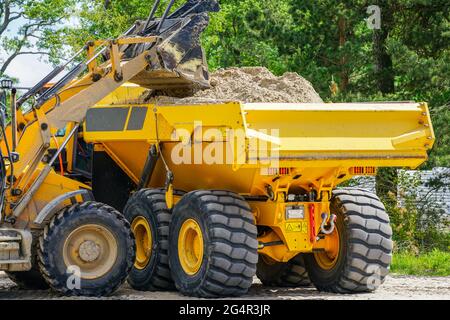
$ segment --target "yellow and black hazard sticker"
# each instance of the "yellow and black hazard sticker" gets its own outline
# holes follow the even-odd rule
[[[308,226],[307,222],[289,222],[291,223],[286,223],[285,228],[286,232],[291,232],[308,233]]]

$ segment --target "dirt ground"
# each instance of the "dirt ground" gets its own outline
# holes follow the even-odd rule
[[[386,300],[408,299],[431,300],[450,300],[450,277],[423,277],[391,275],[387,277],[386,282],[374,293],[347,295],[320,293],[313,287],[303,288],[273,288],[263,287],[257,279],[247,295],[237,300],[303,300],[307,299],[320,300]],[[24,290],[20,289],[2,273],[0,273],[0,299],[31,299],[35,300],[44,299],[89,299],[84,297],[74,298],[60,297],[49,290],[45,291],[38,291]],[[113,295],[113,296],[101,299],[144,300],[171,300],[190,299],[176,292],[143,292],[135,291],[126,284]]]

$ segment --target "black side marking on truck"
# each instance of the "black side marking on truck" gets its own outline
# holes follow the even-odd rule
[[[97,108],[89,109],[86,116],[86,131],[90,132],[109,131],[123,131],[124,129],[130,107],[113,107],[111,108]]]
[[[144,107],[133,107],[131,113],[128,123],[127,128],[127,130],[141,130],[143,127],[147,113],[148,108]]]

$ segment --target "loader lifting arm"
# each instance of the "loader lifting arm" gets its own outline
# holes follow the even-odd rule
[[[215,0],[191,0],[169,15],[173,0],[169,4],[162,18],[153,18],[160,1],[156,1],[151,14],[145,23],[139,21],[118,39],[101,41],[91,41],[64,65],[57,68],[17,101],[16,110],[32,98],[37,97],[30,111],[26,113],[17,113],[17,131],[13,125],[6,128],[1,147],[3,154],[9,154],[13,151],[20,155],[15,161],[7,161],[6,168],[9,184],[9,192],[5,195],[12,206],[4,206],[7,216],[11,216],[13,220],[19,216],[52,169],[52,162],[56,160],[57,154],[44,164],[50,145],[51,129],[64,128],[69,122],[74,124],[72,132],[66,139],[65,144],[77,131],[77,127],[84,120],[87,110],[126,82],[132,82],[151,89],[190,89],[194,87],[209,87],[208,72],[199,38],[208,23],[208,11],[216,11],[220,8]],[[42,92],[44,85],[63,72],[70,62],[76,61],[84,51],[87,55],[87,61],[78,64],[51,87],[38,96]],[[16,138],[18,142],[12,151],[7,149]]]

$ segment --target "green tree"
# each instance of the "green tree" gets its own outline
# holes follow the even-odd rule
[[[88,40],[113,38],[121,35],[138,20],[142,20],[146,19],[152,7],[153,1],[131,0],[78,0],[76,10],[74,14],[77,19],[77,24],[65,29],[64,37],[61,37],[61,42],[70,47],[77,52]],[[161,15],[169,1],[161,1],[157,14]],[[183,0],[176,0],[173,8],[187,1]]]
[[[293,28],[293,19],[290,13],[290,1],[250,0],[237,1],[233,0],[221,1],[222,11],[212,16],[211,23],[204,36],[204,44],[212,69],[234,66],[266,66],[277,74],[288,71],[289,66],[285,52],[291,52],[290,33]]]
[[[351,0],[347,1],[327,0],[306,1],[290,0],[220,0],[222,12],[211,14],[211,24],[202,37],[211,70],[234,66],[266,66],[277,75],[289,70],[298,72],[312,83],[324,100],[337,102],[414,100],[429,102],[438,141],[431,154],[431,158],[424,168],[436,165],[450,166],[448,144],[449,130],[450,82],[450,27],[449,23],[450,7],[448,0]],[[78,24],[67,29],[61,42],[77,50],[89,39],[116,37],[121,34],[138,19],[146,19],[152,3],[135,0],[78,0],[76,16]],[[378,4],[381,9],[381,30],[372,30],[366,23],[368,5]],[[330,84],[333,80],[338,84],[339,94],[331,92]],[[383,180],[390,181],[393,172],[388,172]],[[186,1],[178,0],[176,6]],[[160,1],[165,5],[169,1]]]
[[[4,74],[13,60],[20,55],[46,55],[51,57],[60,56],[58,52],[62,49],[60,39],[58,36],[62,32],[64,20],[69,18],[76,0],[2,0],[0,3],[0,40],[2,48],[2,58],[0,69],[0,75]]]
[[[341,93],[356,91],[363,91],[371,85],[367,75],[371,72],[373,64],[370,51],[371,32],[366,24],[366,8],[363,1],[354,0],[345,2],[332,0],[312,1],[297,1],[291,0],[291,13],[294,19],[294,44],[296,48],[296,52],[290,60],[290,68],[295,70],[311,80],[324,99],[330,98],[329,82],[333,79],[337,81]]]
[[[374,73],[378,89],[382,94],[395,93],[394,74],[392,57],[387,48],[387,41],[390,34],[395,26],[393,5],[393,1],[387,0],[377,0],[374,4],[379,6],[381,15],[381,24],[379,29],[375,29],[373,33],[373,52],[375,63],[375,68]]]

